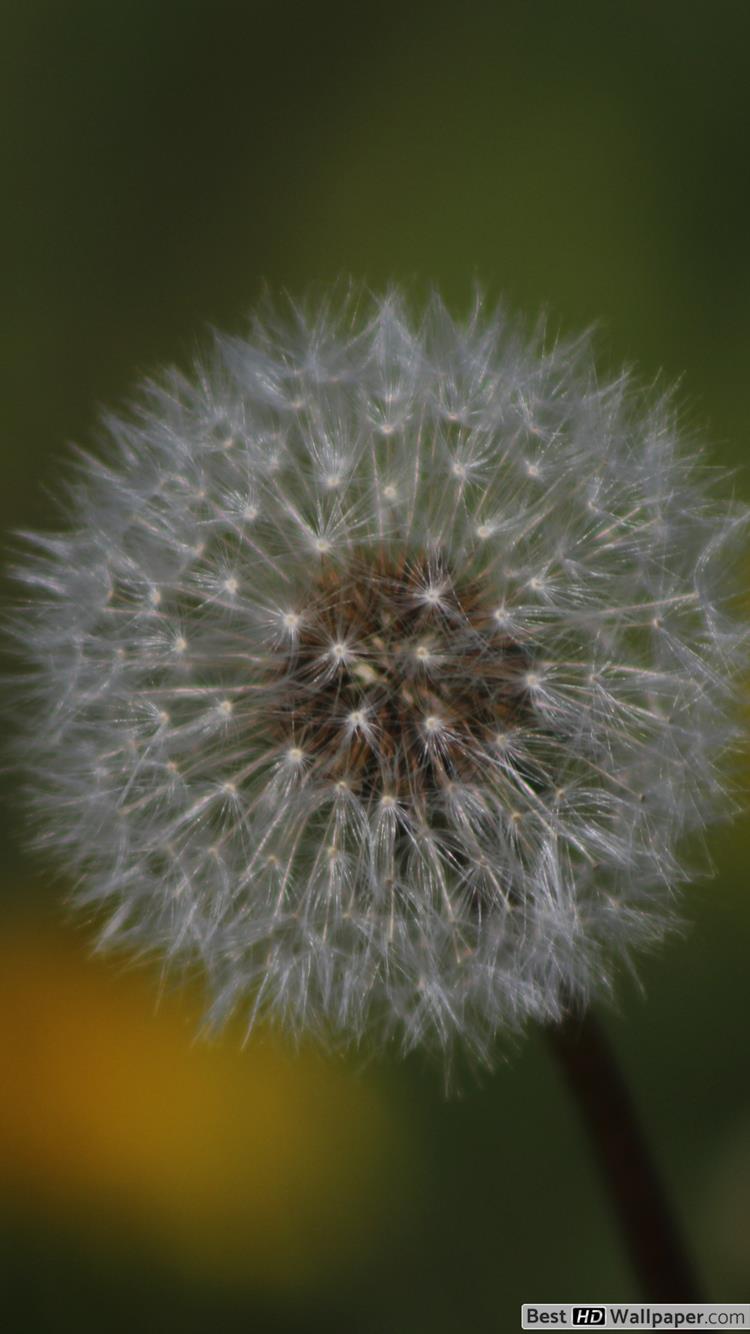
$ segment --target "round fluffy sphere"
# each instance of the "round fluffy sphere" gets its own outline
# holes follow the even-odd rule
[[[365,1031],[448,1052],[456,1041],[487,1058],[496,1033],[530,1018],[557,1018],[566,1005],[608,985],[617,958],[663,934],[682,872],[676,842],[724,807],[715,765],[730,738],[731,665],[741,637],[726,613],[726,543],[745,522],[744,512],[713,500],[708,475],[681,451],[669,402],[635,391],[627,377],[599,383],[587,340],[546,346],[542,330],[526,338],[498,312],[455,323],[437,298],[415,324],[393,292],[382,299],[348,297],[305,314],[292,306],[255,321],[247,338],[217,336],[212,354],[188,379],[174,372],[147,386],[127,419],[109,418],[103,461],[84,457],[72,493],[69,533],[36,541],[19,574],[35,588],[17,630],[33,663],[23,745],[42,837],[76,876],[78,902],[106,912],[102,938],[206,967],[218,1019],[239,1004],[299,1033],[313,1026],[329,1038],[359,1039]]]

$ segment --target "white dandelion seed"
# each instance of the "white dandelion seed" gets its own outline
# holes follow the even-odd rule
[[[74,873],[79,903],[104,913],[103,938],[206,967],[217,1021],[234,1008],[353,1042],[367,1033],[449,1053],[457,1042],[488,1060],[497,1034],[530,1019],[558,1019],[565,1004],[609,987],[618,959],[661,936],[671,922],[675,887],[685,876],[679,840],[727,809],[717,763],[733,738],[731,703],[744,636],[729,614],[727,560],[746,513],[715,498],[713,480],[682,448],[669,400],[647,398],[624,377],[605,384],[593,373],[590,346],[523,338],[501,313],[454,322],[436,297],[416,326],[394,295],[255,320],[248,339],[217,337],[212,355],[190,380],[173,372],[145,389],[135,417],[109,421],[106,461],[82,461],[67,534],[35,538],[18,571],[30,594],[14,629],[30,664],[21,745],[41,839]]]

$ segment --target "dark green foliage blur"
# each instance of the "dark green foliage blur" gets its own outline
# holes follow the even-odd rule
[[[0,239],[3,264],[0,529],[48,524],[69,441],[91,442],[100,406],[126,399],[137,377],[163,362],[187,363],[209,324],[237,330],[266,285],[299,294],[344,272],[380,288],[393,278],[419,296],[433,280],[457,312],[468,308],[474,282],[532,316],[545,305],[552,325],[571,331],[598,322],[603,369],[634,362],[645,380],[681,378],[687,422],[711,442],[715,461],[739,469],[735,489],[750,501],[748,379],[750,348],[749,7],[727,0],[532,1],[528,3],[273,4],[223,0],[8,0],[0,9]],[[445,1334],[518,1328],[520,1302],[638,1297],[575,1115],[539,1034],[532,1034],[482,1085],[446,1102],[438,1074],[416,1061],[352,1067],[345,1077],[375,1091],[395,1149],[383,1168],[385,1216],[363,1232],[359,1253],[328,1257],[326,1281],[265,1284],[177,1265],[122,1219],[95,1244],[41,1193],[12,1191],[0,1241],[10,1334],[43,1331],[260,1331],[264,1334]],[[694,885],[687,898],[688,932],[640,967],[643,990],[626,977],[608,1022],[712,1301],[750,1301],[750,820],[712,834],[716,878]],[[30,921],[46,933],[70,933],[60,906],[65,891],[23,847],[18,810],[9,798],[2,826],[3,922]],[[22,986],[1,1018],[11,1054],[26,1040]],[[44,1085],[42,1116],[55,1124],[54,1092]]]

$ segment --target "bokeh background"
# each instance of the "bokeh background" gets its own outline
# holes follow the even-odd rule
[[[141,372],[164,361],[186,364],[209,322],[237,330],[265,284],[297,293],[344,270],[377,286],[403,279],[416,295],[433,279],[458,313],[469,305],[473,281],[530,313],[543,304],[566,330],[599,321],[602,366],[633,362],[645,379],[682,377],[688,412],[748,500],[750,320],[748,6],[728,0],[533,0],[529,3],[259,3],[223,0],[5,0],[0,6],[0,235],[3,272],[0,529],[46,524],[68,441],[91,441],[100,404],[122,401]],[[263,1033],[243,1049],[240,1030],[210,1044],[196,1040],[200,997],[163,988],[160,977],[92,956],[86,932],[65,918],[63,886],[27,855],[8,777],[3,821],[0,953],[0,1241],[9,1331],[259,1331],[270,1334],[431,1334],[516,1329],[521,1301],[638,1297],[575,1115],[539,1034],[507,1052],[496,1075],[446,1102],[438,1073],[417,1061],[335,1062],[310,1049],[294,1054]],[[750,989],[750,821],[713,835],[717,877],[690,890],[688,933],[642,965],[643,991],[627,980],[607,1020],[712,1300],[750,1300],[750,1060],[746,1035]]]

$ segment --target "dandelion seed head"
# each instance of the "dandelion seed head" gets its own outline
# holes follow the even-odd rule
[[[13,629],[28,664],[20,749],[41,841],[68,865],[82,906],[102,913],[104,939],[205,969],[216,1023],[235,1008],[340,1042],[377,1039],[490,1061],[497,1034],[561,1015],[564,1005],[610,987],[619,961],[662,936],[673,919],[676,886],[687,876],[682,840],[727,810],[720,760],[735,737],[732,711],[746,639],[731,610],[729,562],[747,518],[682,439],[670,398],[645,394],[626,376],[602,380],[587,340],[551,342],[480,306],[458,323],[435,297],[416,322],[394,291],[383,297],[265,311],[242,338],[221,336],[190,378],[172,372],[145,387],[135,415],[109,419],[103,457],[82,462],[65,533],[35,536],[17,571],[29,594]]]

